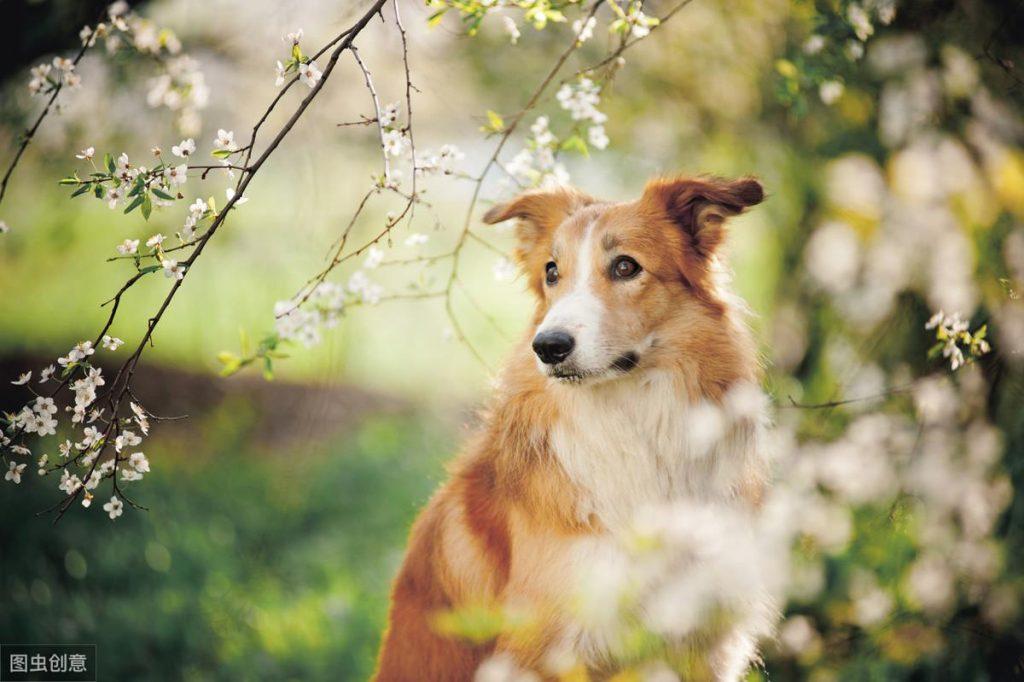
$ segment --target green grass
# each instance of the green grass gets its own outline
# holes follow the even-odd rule
[[[0,528],[0,641],[97,643],[101,679],[135,680],[222,679],[366,679],[371,671],[386,613],[388,588],[403,551],[408,525],[441,477],[446,445],[414,418],[374,419],[325,447],[296,447],[264,454],[229,439],[210,452],[185,451],[174,443],[155,443],[148,451],[155,469],[137,489],[139,499],[151,512],[129,511],[112,523],[102,511],[103,493],[90,510],[72,509],[56,527],[32,513],[54,502],[55,481],[24,480],[19,490],[10,484],[0,487],[0,509],[6,521]]]

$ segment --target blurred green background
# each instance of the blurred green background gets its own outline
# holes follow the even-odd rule
[[[101,679],[365,679],[371,670],[386,610],[388,585],[400,559],[409,523],[439,481],[489,389],[489,379],[526,323],[531,309],[522,281],[500,282],[491,275],[496,255],[474,244],[466,250],[464,279],[495,325],[457,294],[455,312],[486,367],[454,339],[439,301],[395,302],[354,310],[314,349],[293,348],[270,384],[255,376],[217,377],[217,352],[237,349],[239,329],[255,336],[273,327],[273,302],[290,297],[317,267],[378,167],[377,143],[365,129],[335,127],[370,111],[359,71],[346,59],[325,93],[252,184],[249,203],[230,218],[175,300],[145,356],[138,391],[156,413],[192,415],[187,421],[158,424],[146,450],[154,469],[134,491],[149,513],[129,510],[112,524],[99,509],[74,509],[55,526],[37,513],[57,501],[50,479],[0,487],[0,641],[98,643]],[[864,395],[863,365],[892,373],[926,371],[928,340],[919,331],[936,302],[909,284],[890,315],[860,323],[808,282],[803,253],[808,237],[825,215],[843,214],[867,242],[877,220],[837,206],[827,187],[830,163],[851,153],[865,156],[888,183],[899,181],[878,103],[895,77],[849,57],[810,59],[803,47],[811,33],[841,34],[834,18],[848,3],[697,0],[627,55],[626,65],[602,100],[611,148],[566,160],[575,185],[609,200],[635,197],[648,177],[665,173],[757,174],[768,190],[768,202],[735,222],[729,251],[739,293],[750,302],[768,368],[767,387],[775,398],[815,401]],[[182,138],[167,111],[146,107],[146,64],[93,55],[79,67],[86,85],[66,98],[66,110],[45,124],[15,175],[0,216],[13,230],[0,241],[0,364],[6,377],[44,365],[99,328],[107,313],[99,307],[131,272],[125,262],[105,262],[120,241],[178,229],[178,215],[157,212],[148,224],[84,198],[70,202],[56,180],[78,166],[73,152],[86,146],[143,159],[155,143],[167,149]],[[1024,215],[1020,152],[1019,3],[899,2],[895,21],[872,39],[915,37],[926,56],[901,70],[939,68],[943,46],[958,45],[977,64],[979,89],[990,89],[1009,122],[1010,165],[986,172],[988,211],[961,211],[977,279],[977,322],[990,321],[1008,300],[997,281],[1016,277],[1003,260],[1004,243]],[[538,32],[524,25],[521,43],[511,47],[494,16],[471,38],[453,16],[428,30],[429,8],[407,2],[417,145],[456,144],[466,153],[465,170],[475,173],[493,146],[478,130],[488,109],[514,114],[564,46],[566,25]],[[273,63],[287,52],[279,37],[302,26],[307,45],[320,45],[349,23],[360,5],[333,1],[158,0],[137,5],[141,13],[174,30],[201,65],[212,94],[196,141],[206,150],[219,127],[244,135],[273,94]],[[978,609],[964,605],[935,647],[931,629],[892,640],[836,625],[824,654],[801,662],[774,656],[752,676],[770,679],[999,679],[1022,675],[1019,618],[997,633],[976,625]],[[70,17],[72,2],[5,2],[5,12],[48,39],[6,42],[7,81],[0,92],[0,160],[40,104],[26,93],[28,67],[73,44],[81,21]],[[1008,353],[982,364],[992,387],[984,411],[1006,433],[1006,468],[1017,491],[1024,489],[1024,394],[1019,357]],[[434,212],[416,225],[431,238],[422,253],[443,253],[462,219],[472,185],[449,177],[426,183]],[[385,102],[403,98],[397,37],[375,26],[360,43]],[[133,347],[169,282],[154,276],[132,291],[112,332]],[[828,587],[845,585],[849,556],[910,549],[870,516],[857,524],[866,536],[828,565]],[[1010,585],[1020,588],[1023,511],[1019,492],[999,525]],[[960,98],[912,125],[965,139],[976,111]],[[838,410],[798,417],[801,436],[832,437],[848,425],[851,415]],[[445,280],[445,265],[373,273],[396,292],[412,279],[429,288]],[[356,228],[365,239],[398,204],[381,198]],[[585,46],[572,69],[599,59],[609,45],[602,36]],[[222,196],[228,181],[214,177],[189,189],[195,196]],[[824,104],[818,86],[830,77],[846,87],[837,103]],[[828,622],[840,597],[835,594],[804,610]],[[21,396],[3,381],[0,408],[14,409]],[[411,256],[401,227],[391,256]],[[510,235],[495,229],[488,238],[511,252]],[[561,116],[551,92],[539,110]],[[853,367],[836,362],[837,348],[853,356]],[[648,3],[648,14],[663,14],[671,4]],[[485,198],[502,197],[502,188],[488,183]]]

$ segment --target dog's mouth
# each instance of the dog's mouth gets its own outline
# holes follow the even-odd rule
[[[629,373],[639,365],[639,357],[636,352],[630,351],[619,356],[604,370],[595,371],[591,370],[584,370],[566,363],[564,367],[562,364],[553,367],[550,372],[551,377],[561,382],[571,384],[579,384],[588,379],[600,377],[608,377],[612,375],[620,375]]]

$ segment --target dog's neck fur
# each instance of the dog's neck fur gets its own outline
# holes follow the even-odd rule
[[[755,423],[731,429],[711,448],[698,437],[696,420],[709,418],[692,404],[686,390],[674,372],[656,369],[593,386],[552,386],[559,403],[559,414],[549,432],[549,446],[567,476],[579,488],[578,520],[616,531],[628,529],[642,507],[682,499],[722,502],[735,498],[743,482],[743,477],[757,451],[760,425]]]

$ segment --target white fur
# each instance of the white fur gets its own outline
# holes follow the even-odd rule
[[[572,363],[581,368],[603,367],[608,364],[601,351],[601,325],[604,312],[604,303],[593,293],[592,239],[595,225],[589,224],[577,252],[575,277],[571,281],[558,283],[562,286],[570,286],[570,291],[557,300],[538,327],[538,333],[557,329],[566,331],[573,335],[576,344],[572,357]]]
[[[612,381],[576,386],[556,386],[563,414],[552,430],[551,445],[564,471],[583,493],[582,521],[594,513],[603,525],[615,532],[628,529],[639,509],[646,505],[685,499],[719,502],[732,499],[751,459],[758,457],[760,424],[747,424],[726,430],[720,438],[709,440],[701,428],[717,408],[706,405],[690,406],[683,388],[669,371],[641,371]]]
[[[719,408],[705,404],[690,406],[686,393],[671,372],[654,370],[640,372],[605,383],[556,387],[563,414],[551,432],[551,445],[562,467],[582,493],[581,520],[589,520],[593,514],[610,532],[578,541],[571,552],[570,576],[575,576],[576,587],[593,592],[592,579],[616,581],[628,561],[623,541],[645,507],[683,500],[730,505],[737,504],[737,489],[752,460],[764,455],[760,441],[763,419],[748,419],[729,427],[729,415],[720,416]],[[735,680],[750,662],[768,603],[756,604],[757,627],[740,625],[708,655],[718,680]],[[609,659],[612,644],[619,639],[618,624],[611,616],[603,621],[600,614],[584,614],[564,633],[576,655],[595,666]],[[701,426],[713,416],[727,426],[713,439]]]

